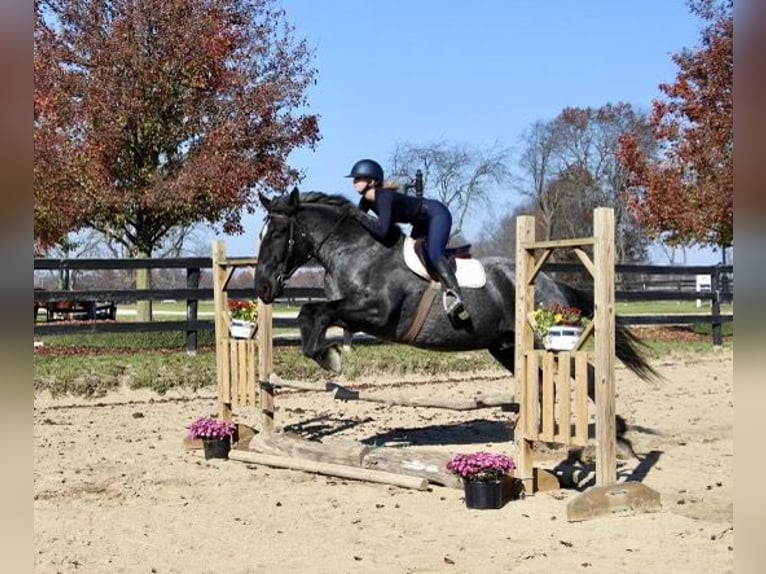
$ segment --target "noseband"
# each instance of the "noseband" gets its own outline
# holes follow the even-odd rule
[[[294,216],[290,216],[283,214],[269,214],[267,217],[267,222],[273,218],[283,217],[289,219],[289,225],[287,250],[283,259],[280,271],[276,274],[276,280],[282,288],[286,282],[298,268],[302,266],[304,262],[299,263],[295,265],[288,271],[287,266],[289,261],[292,257],[295,245],[295,237],[296,229],[299,236],[306,241],[311,246],[308,259],[316,258],[321,248],[330,236],[332,236],[339,227],[348,216],[348,211],[344,210],[342,214],[337,220],[333,227],[329,231],[321,240],[315,243],[310,235],[303,230]]]

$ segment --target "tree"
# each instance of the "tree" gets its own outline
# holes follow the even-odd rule
[[[651,120],[655,136],[662,143],[663,154],[658,158],[648,157],[641,148],[634,133],[628,132],[621,138],[619,156],[630,175],[625,195],[630,209],[653,238],[659,238],[671,245],[714,245],[724,248],[733,244],[733,3],[729,0],[717,3],[712,0],[695,0],[689,3],[692,11],[708,22],[701,33],[702,45],[697,51],[685,50],[672,57],[679,69],[675,82],[658,86],[667,99],[654,101]]]
[[[495,147],[486,149],[472,148],[463,144],[448,144],[443,141],[431,144],[420,146],[404,143],[397,144],[391,162],[393,166],[391,174],[392,178],[408,181],[414,180],[416,170],[420,169],[423,173],[424,195],[438,199],[450,209],[453,217],[452,238],[459,237],[462,233],[466,217],[481,206],[489,204],[489,195],[493,186],[502,184],[509,179],[509,171],[507,166],[509,150]]]
[[[552,236],[553,222],[559,209],[560,202],[555,188],[551,190],[550,181],[561,168],[558,162],[559,139],[554,122],[545,122],[539,119],[523,132],[520,138],[524,147],[518,163],[527,177],[522,188],[522,193],[532,199],[543,222],[543,238],[549,240]]]
[[[521,215],[533,215],[538,212],[531,198],[526,198],[526,200],[507,213],[500,214],[496,220],[488,222],[484,227],[479,237],[473,244],[472,252],[476,257],[499,256],[514,259],[516,254],[516,239],[517,217]]]
[[[604,206],[614,208],[616,229],[615,240],[616,258],[618,262],[640,261],[646,258],[648,244],[635,219],[627,210],[621,192],[625,186],[628,174],[617,158],[618,140],[625,131],[636,133],[636,141],[647,154],[652,155],[657,147],[651,135],[647,115],[634,109],[630,104],[620,102],[615,104],[608,103],[598,108],[565,108],[551,121],[533,123],[521,136],[522,152],[518,161],[523,173],[521,192],[534,202],[540,236],[544,239],[588,236],[592,233],[592,213],[594,208]],[[563,251],[554,255],[556,259],[566,258],[570,253]]]
[[[34,63],[35,82],[34,103],[34,228],[36,245],[43,249],[61,242],[67,233],[86,227],[96,229],[111,241],[125,246],[130,256],[149,256],[173,230],[187,229],[196,222],[221,223],[225,232],[241,231],[240,214],[243,207],[252,211],[260,188],[285,188],[300,175],[286,164],[292,149],[318,141],[317,116],[300,113],[306,105],[305,91],[315,78],[305,41],[296,41],[281,9],[273,8],[273,0],[35,0]]]

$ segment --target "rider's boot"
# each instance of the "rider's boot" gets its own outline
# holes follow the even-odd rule
[[[445,290],[443,297],[443,305],[445,310],[452,320],[468,321],[470,316],[463,303],[462,298],[461,291],[454,273],[445,257],[441,257],[433,266],[438,275]]]

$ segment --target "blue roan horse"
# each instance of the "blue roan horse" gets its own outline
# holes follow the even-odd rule
[[[416,275],[405,264],[403,253],[404,234],[397,226],[384,242],[377,241],[362,226],[359,219],[367,216],[348,200],[340,196],[312,192],[300,194],[296,188],[291,193],[271,200],[261,194],[260,199],[269,216],[262,234],[256,270],[255,288],[260,299],[269,304],[282,294],[284,284],[294,271],[313,257],[325,270],[325,289],[328,301],[304,303],[298,316],[304,354],[326,369],[340,373],[342,365],[341,355],[337,346],[328,344],[325,337],[328,327],[337,326],[353,332],[361,331],[385,340],[401,342],[412,322],[422,295],[430,283]],[[421,348],[446,351],[486,349],[510,371],[514,371],[515,283],[514,263],[507,258],[489,257],[481,260],[486,273],[486,284],[480,288],[463,288],[464,302],[470,313],[470,321],[456,328],[452,325],[438,300],[432,305],[419,333],[409,344]],[[576,306],[587,315],[592,314],[593,304],[590,296],[540,274],[535,285],[537,302]],[[637,340],[617,320],[615,352],[618,358],[640,377],[647,379],[657,375],[638,351]]]

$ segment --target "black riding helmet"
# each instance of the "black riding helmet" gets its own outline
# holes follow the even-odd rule
[[[353,166],[350,173],[345,177],[356,178],[362,178],[374,180],[379,184],[382,184],[384,179],[384,171],[380,164],[373,160],[367,159],[363,159],[356,162]]]

